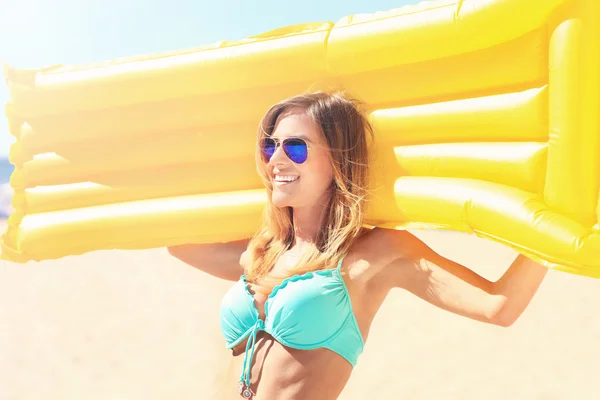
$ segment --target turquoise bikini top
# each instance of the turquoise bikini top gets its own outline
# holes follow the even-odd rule
[[[244,384],[248,389],[250,385],[250,373],[257,332],[263,330],[280,343],[291,348],[306,350],[325,348],[332,350],[344,358],[354,367],[365,345],[353,311],[348,291],[340,271],[343,257],[335,269],[319,270],[287,278],[274,288],[264,304],[265,320],[259,319],[259,312],[255,306],[253,296],[248,289],[248,283],[244,274],[226,294],[221,304],[220,317],[221,330],[229,350],[248,338],[242,373],[240,377],[240,392]]]

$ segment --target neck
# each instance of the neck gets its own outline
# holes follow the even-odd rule
[[[307,247],[316,245],[319,232],[322,226],[325,215],[326,208],[326,204],[319,202],[313,206],[303,207],[295,207],[292,212],[294,231],[294,240],[291,247],[298,249],[298,251],[303,252]]]

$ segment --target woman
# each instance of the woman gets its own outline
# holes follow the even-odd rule
[[[363,223],[369,164],[366,135],[372,135],[371,127],[355,103],[341,95],[318,92],[291,98],[275,105],[264,115],[258,134],[257,167],[267,189],[268,198],[261,230],[252,239],[220,244],[175,246],[169,249],[170,253],[193,266],[220,278],[236,282],[221,303],[221,327],[228,348],[232,350],[234,367],[227,385],[225,398],[335,400],[344,388],[363,349],[374,317],[391,288],[402,288],[445,310],[480,321],[501,326],[510,326],[528,305],[546,273],[546,268],[520,255],[498,282],[491,282],[464,267],[437,254],[420,240],[407,231],[365,227]]]

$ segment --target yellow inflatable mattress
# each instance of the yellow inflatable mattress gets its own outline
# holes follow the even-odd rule
[[[350,15],[337,22],[310,23],[286,27],[235,42],[222,42],[184,51],[121,59],[87,65],[60,65],[38,70],[25,70],[4,66],[10,99],[5,109],[11,133],[16,139],[9,156],[16,168],[11,179],[14,209],[1,242],[3,259],[19,262],[55,258],[102,249],[139,249],[184,243],[225,241],[250,236],[257,230],[265,198],[253,159],[256,128],[263,113],[276,101],[306,91],[344,89],[367,105],[375,131],[374,187],[367,216],[368,224],[396,228],[433,228],[473,232],[542,260],[548,267],[600,278],[600,3],[595,0],[438,0],[369,15]]]

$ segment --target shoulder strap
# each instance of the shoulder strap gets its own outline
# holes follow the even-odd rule
[[[337,265],[337,270],[340,271],[341,269],[341,267],[343,262],[344,256],[342,256],[339,261]]]

